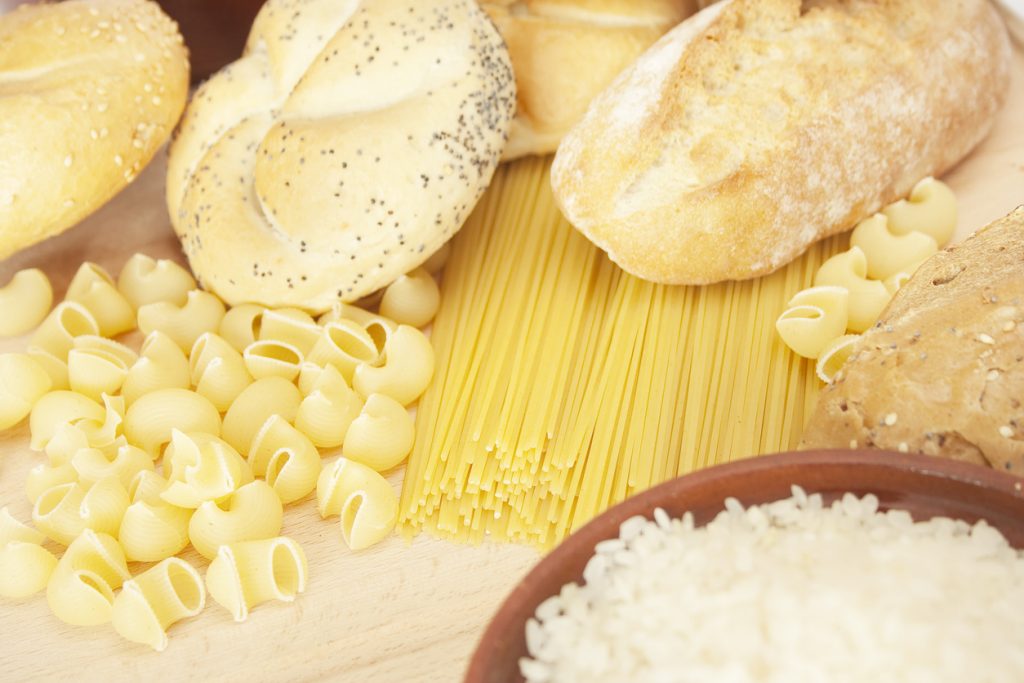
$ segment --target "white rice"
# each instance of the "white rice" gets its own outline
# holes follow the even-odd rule
[[[878,512],[877,497],[847,495],[824,509],[821,498],[794,487],[792,498],[746,509],[733,499],[709,525],[695,529],[691,515],[672,520],[662,511],[655,511],[655,522],[638,516],[621,524],[620,538],[602,542],[584,570],[584,585],[568,584],[541,605],[525,627],[529,658],[520,659],[521,674],[531,683],[673,683],[810,682],[1019,683],[1024,680],[1024,555],[1010,547],[1003,536],[989,525],[942,518],[916,524],[905,511]]]

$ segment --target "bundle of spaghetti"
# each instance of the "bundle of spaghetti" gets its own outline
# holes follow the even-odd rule
[[[399,519],[407,535],[423,530],[447,538],[475,543],[486,537],[548,547],[608,507],[655,484],[710,464],[794,447],[819,390],[812,364],[788,352],[774,332],[774,319],[792,293],[810,284],[822,260],[842,249],[844,238],[832,238],[812,247],[805,256],[767,278],[702,287],[673,287],[653,284],[625,274],[560,216],[549,187],[549,159],[525,159],[502,167],[478,207],[454,241],[442,284],[442,302],[431,336],[437,355],[436,376],[417,407],[417,440],[405,475]]]

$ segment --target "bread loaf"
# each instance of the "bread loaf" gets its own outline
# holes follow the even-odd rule
[[[768,274],[802,253],[811,242],[850,228],[882,206],[906,195],[920,178],[940,174],[965,156],[987,133],[1008,89],[1010,47],[1004,26],[987,0],[952,0],[938,4],[921,0],[724,0],[696,14],[661,39],[592,103],[585,117],[561,142],[551,173],[555,196],[568,219],[629,273],[662,283],[701,284]]]
[[[134,179],[170,135],[184,107],[189,82],[187,54],[176,25],[149,0],[70,0],[60,3],[22,6],[0,17],[0,258],[73,226],[94,211]]]
[[[825,388],[804,434],[802,448],[870,447],[922,453],[985,464],[1024,476],[1024,206],[961,243],[940,252],[924,263],[896,295],[877,325],[863,335],[833,383]]]
[[[338,300],[355,301],[420,265],[460,228],[495,171],[515,110],[515,86],[508,53],[492,23],[472,0],[268,1],[255,20],[244,56],[206,82],[195,94],[170,151],[167,196],[171,218],[193,270],[204,285],[231,304],[249,302],[324,311]]]
[[[695,0],[482,0],[481,4],[495,23],[509,47],[517,82],[518,107],[504,155],[506,160],[529,154],[545,154],[553,152],[564,134],[581,119],[590,101],[659,37],[695,11]]]

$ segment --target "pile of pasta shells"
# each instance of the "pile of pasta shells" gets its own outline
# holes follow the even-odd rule
[[[244,305],[228,308],[216,296],[198,287],[191,274],[175,262],[136,254],[124,266],[117,280],[97,264],[83,263],[69,285],[65,299],[51,310],[53,296],[48,277],[37,268],[18,272],[0,292],[0,336],[17,336],[33,331],[25,352],[0,354],[0,430],[29,420],[30,447],[45,457],[28,475],[24,488],[33,506],[31,527],[0,507],[0,596],[21,599],[45,590],[52,613],[68,624],[92,626],[110,622],[124,638],[164,650],[169,625],[202,611],[207,594],[242,622],[255,605],[270,600],[291,601],[306,588],[307,562],[300,544],[281,535],[284,506],[315,494],[322,518],[339,517],[342,541],[354,551],[373,545],[393,532],[398,510],[397,494],[381,473],[400,465],[414,446],[414,421],[407,408],[428,386],[434,371],[434,353],[424,332],[439,306],[439,292],[432,274],[443,265],[444,250],[421,268],[397,280],[373,303],[380,312],[342,303],[316,319],[301,310]],[[204,575],[178,555],[190,545],[210,562]],[[133,576],[128,563],[156,563]],[[341,452],[335,460],[324,462],[322,456]],[[59,558],[49,547],[65,546]]]

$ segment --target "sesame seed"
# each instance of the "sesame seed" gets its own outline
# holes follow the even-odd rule
[[[999,370],[993,369],[987,373],[986,378],[989,381],[994,381],[999,378]]]
[[[1000,435],[1008,439],[1012,438],[1014,436],[1014,432],[1013,428],[1007,425],[1002,425],[999,429]]]
[[[909,451],[909,447],[907,443],[905,442],[901,442],[898,446],[898,448],[899,452],[904,453],[908,453]]]
[[[982,333],[977,336],[977,340],[982,343],[990,345],[994,345],[995,341],[989,334]]]
[[[856,449],[858,446],[858,442],[856,439],[852,439],[849,443],[849,448],[852,449]]]
[[[72,155],[68,154],[64,159],[63,162],[65,167],[69,167],[73,164],[73,159]]]
[[[1010,332],[1014,330],[1016,326],[1016,322],[1012,321],[1009,321],[1004,324],[1003,328],[1002,328],[1004,332]]]
[[[117,166],[119,166],[123,165],[123,158],[119,154],[114,156],[114,161]]]
[[[889,413],[884,417],[884,422],[886,426],[892,426],[896,424],[898,417],[897,413]]]

